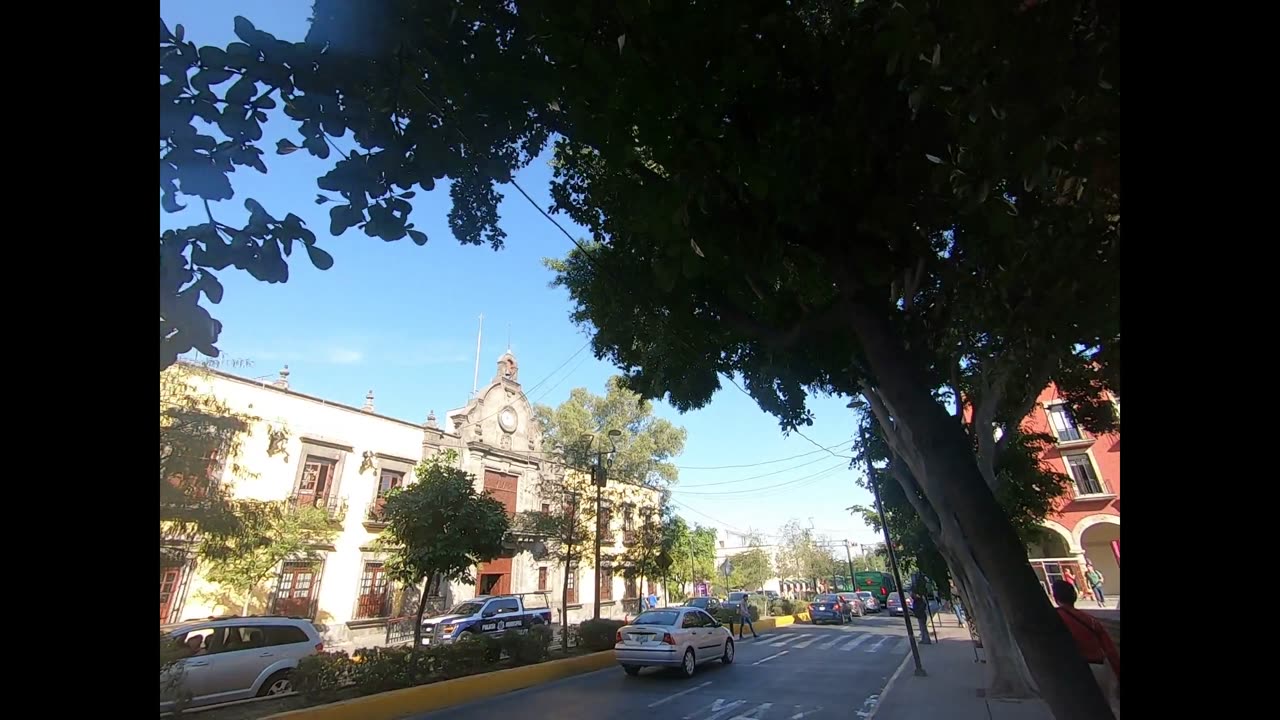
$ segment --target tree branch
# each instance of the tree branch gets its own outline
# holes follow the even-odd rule
[[[1048,383],[1050,379],[1050,375],[1060,356],[1056,353],[1051,353],[1044,361],[1038,371],[1032,375],[1026,392],[1015,409],[1015,413],[1010,420],[1002,424],[1003,433],[999,441],[995,442],[994,453],[997,458],[1008,445],[1011,437],[1021,423],[1032,411],[1040,394]]]
[[[939,537],[941,533],[941,525],[940,520],[916,481],[909,471],[903,469],[901,458],[895,458],[889,465],[890,472],[902,487],[908,500],[931,536]]]
[[[778,351],[786,351],[818,332],[828,329],[832,321],[840,316],[845,308],[843,301],[839,299],[834,300],[818,311],[806,314],[797,322],[786,330],[781,330],[773,326],[760,322],[749,314],[735,307],[733,303],[722,297],[725,301],[717,311],[720,318],[743,332],[756,337],[765,342]]]

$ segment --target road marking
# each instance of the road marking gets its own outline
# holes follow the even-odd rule
[[[773,643],[771,647],[781,647],[786,644],[794,640],[800,640],[806,638],[810,636],[809,634],[801,634],[792,636],[778,642]]]
[[[839,643],[844,641],[846,639],[837,636],[833,639],[827,642],[820,646],[820,649],[825,650],[830,649]]]
[[[883,636],[879,641],[872,646],[864,650],[864,652],[871,653],[877,652],[881,646],[882,646],[891,638],[888,636]]]
[[[840,651],[848,652],[858,645],[868,640],[871,636],[869,635],[862,635],[852,640],[840,648]]]
[[[791,716],[790,720],[800,720],[806,716],[814,714],[824,709],[820,706],[811,710],[799,712]],[[799,710],[801,706],[797,705],[794,709]]]
[[[788,649],[775,654],[774,654],[752,663],[752,665],[759,665],[773,659],[789,653]]]
[[[878,699],[878,695],[874,694],[868,697],[864,702],[861,710],[857,711],[857,715],[862,718],[866,718],[873,714]]]
[[[726,706],[724,698],[717,698],[709,710],[714,713],[705,720],[716,720],[746,702],[742,700],[733,701]],[[696,712],[684,716],[683,720],[692,720],[697,714]]]
[[[822,636],[813,636],[811,639],[805,640],[802,642],[798,642],[794,647],[798,649],[806,648],[810,646],[819,640]]]
[[[648,705],[649,708],[653,708],[679,697],[698,690],[711,684],[711,681],[706,681],[694,687],[672,694]]]
[[[768,709],[772,707],[772,703],[763,703],[745,714],[736,715],[728,720],[759,720]]]
[[[909,662],[912,662],[912,656],[909,652],[904,657],[898,668],[889,679],[877,697],[877,701],[871,709],[869,714],[863,720],[874,720],[880,706],[880,701],[887,696],[898,678],[905,670]]]

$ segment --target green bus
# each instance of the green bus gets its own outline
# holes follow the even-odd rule
[[[897,586],[892,574],[878,571],[862,571],[854,573],[854,583],[856,591],[867,591],[872,593],[879,601],[882,608],[886,606],[889,594],[897,591]]]

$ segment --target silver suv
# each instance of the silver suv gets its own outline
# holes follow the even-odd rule
[[[160,712],[171,709],[180,697],[189,696],[188,708],[291,692],[290,674],[298,665],[300,659],[323,651],[323,640],[310,620],[278,616],[234,616],[162,626],[162,644],[173,643],[168,647],[181,658],[161,673]]]

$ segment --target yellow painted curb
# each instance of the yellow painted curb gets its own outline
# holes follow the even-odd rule
[[[610,667],[616,663],[612,650],[577,657],[506,669],[360,697],[335,703],[315,706],[266,716],[263,720],[390,720],[443,709],[553,681]],[[791,616],[761,618],[755,625],[757,632],[773,630],[810,619],[805,613]]]
[[[438,710],[576,675],[608,668],[617,662],[610,650],[577,657],[512,668],[366,696],[330,704],[314,706],[267,716],[264,720],[393,720],[411,715]]]

